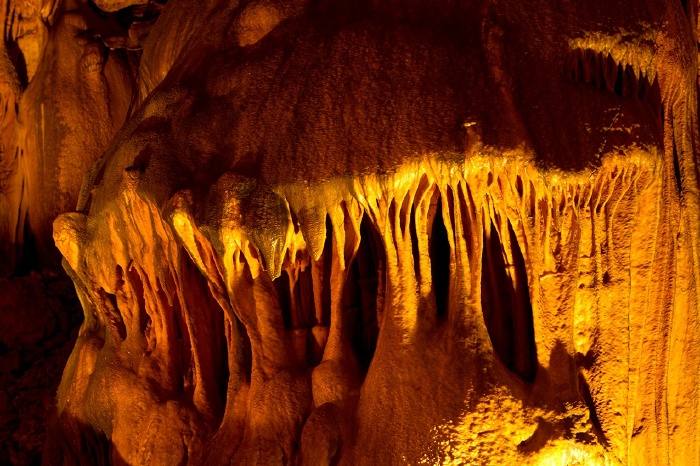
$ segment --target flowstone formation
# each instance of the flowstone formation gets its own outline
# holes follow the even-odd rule
[[[563,464],[700,465],[699,185],[696,3],[691,1],[408,0],[66,1],[30,3],[38,14],[30,48],[17,37],[6,41],[6,104],[1,201],[7,208],[5,244],[20,263],[29,237],[40,258],[52,254],[48,234],[53,217],[53,238],[82,304],[85,319],[63,374],[44,456],[44,464]]]

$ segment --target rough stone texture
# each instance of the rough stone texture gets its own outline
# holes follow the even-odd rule
[[[0,84],[7,105],[2,123],[1,234],[10,272],[54,260],[49,228],[83,307],[84,320],[60,383],[44,456],[44,464],[683,464],[700,465],[699,181],[696,2],[675,0],[622,1],[290,0],[127,2],[9,2]]]

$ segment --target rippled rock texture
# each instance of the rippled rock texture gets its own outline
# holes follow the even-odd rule
[[[0,82],[3,98],[0,236],[8,258],[6,274],[30,264],[56,264],[54,241],[83,308],[84,320],[59,386],[44,455],[44,464],[207,464],[700,464],[699,182],[696,3],[692,1],[455,0],[43,1],[8,2]]]

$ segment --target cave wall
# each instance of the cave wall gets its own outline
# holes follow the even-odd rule
[[[692,1],[401,1],[213,0],[127,1],[6,1],[4,47],[0,52],[0,242],[6,286],[60,269],[73,283],[84,317],[52,405],[43,463],[47,464],[666,464],[700,464],[698,249],[700,220],[698,135],[697,4]],[[60,302],[46,305],[60,314]]]

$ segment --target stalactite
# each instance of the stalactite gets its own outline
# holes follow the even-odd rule
[[[421,464],[698,464],[699,277],[700,173],[698,167],[696,6],[677,1],[615,2],[586,5],[571,1],[522,0],[517,2],[251,0],[222,2],[103,0],[93,2],[7,1],[0,13],[4,32],[0,47],[0,249],[8,258],[0,267],[2,276],[58,267],[57,247],[84,311],[84,320],[59,387],[47,450],[47,464]]]

